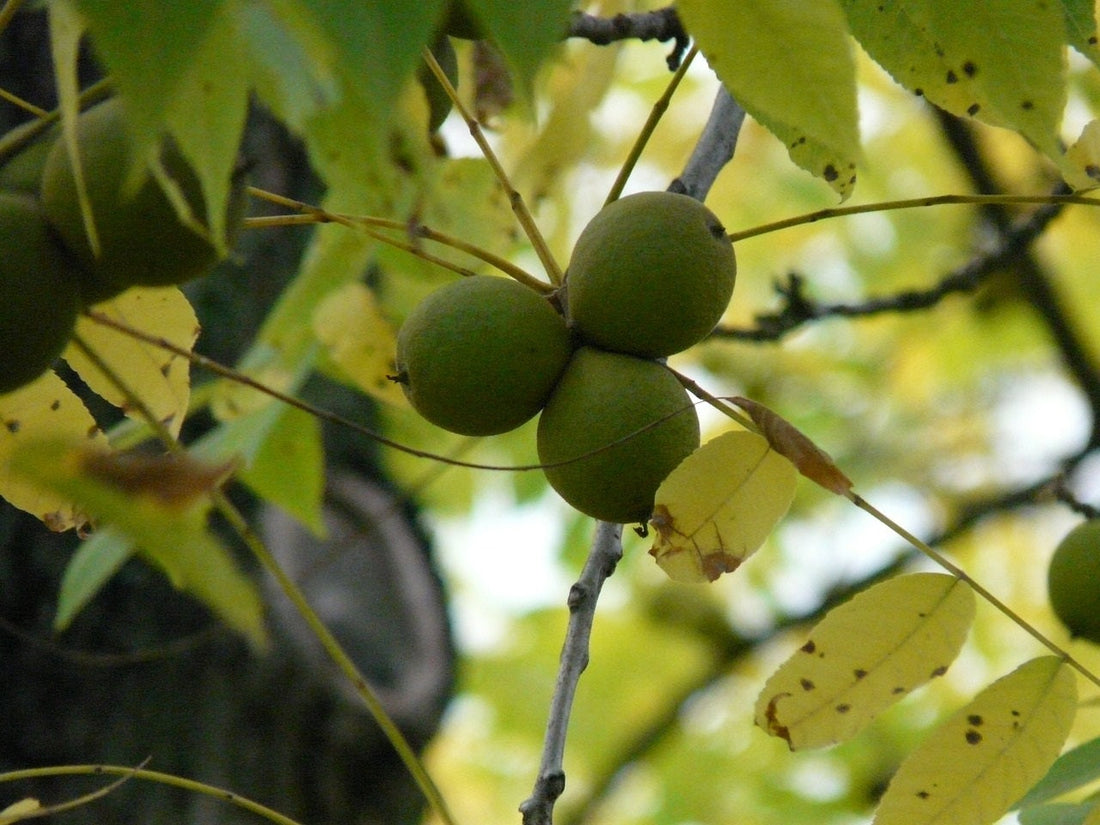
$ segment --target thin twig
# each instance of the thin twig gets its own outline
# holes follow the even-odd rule
[[[585,39],[596,45],[607,45],[613,42],[629,39],[645,41],[656,40],[662,42],[675,41],[673,50],[665,60],[672,72],[679,68],[690,41],[673,6],[647,12],[623,13],[606,18],[579,12],[575,12],[570,22],[569,36]]]
[[[600,521],[597,526],[589,556],[578,580],[571,588],[568,599],[570,618],[561,655],[559,672],[550,709],[541,763],[532,794],[520,807],[524,825],[552,825],[554,804],[565,788],[563,760],[568,723],[578,682],[589,661],[589,642],[598,598],[605,581],[613,572],[622,555],[621,536],[622,526]]]

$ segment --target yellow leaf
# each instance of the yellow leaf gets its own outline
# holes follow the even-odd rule
[[[56,438],[77,441],[83,440],[93,446],[106,446],[107,439],[84,404],[54,372],[47,372],[33,382],[11,393],[0,395],[0,495],[14,506],[39,518],[52,530],[59,531],[84,527],[88,521],[87,514],[64,496],[28,483],[9,471],[9,462],[13,453],[24,445],[46,438]]]
[[[1075,675],[1059,657],[1047,656],[1033,659],[989,686],[939,727],[903,761],[881,801],[873,825],[924,825],[934,823],[957,825],[986,825],[999,819],[1053,765],[1073,723],[1077,704]]]
[[[158,420],[165,424],[173,435],[177,435],[184,420],[190,397],[190,365],[187,359],[112,327],[83,316],[78,320],[75,333],[126,387],[136,395]],[[111,301],[95,305],[91,310],[120,324],[168,341],[178,347],[189,351],[198,337],[199,325],[191,305],[177,287],[130,289]],[[92,390],[132,418],[144,421],[143,416],[123,391],[73,342],[62,355]]]
[[[337,375],[380,401],[407,407],[408,403],[399,385],[386,377],[397,372],[393,362],[395,347],[395,337],[392,327],[382,314],[372,291],[362,283],[353,282],[336,289],[320,302],[313,314],[313,328],[318,339],[326,348],[331,363],[335,366]]]
[[[1092,120],[1086,125],[1077,141],[1066,152],[1061,166],[1066,181],[1077,191],[1094,189],[1100,185],[1100,120]]]
[[[653,517],[650,522],[657,534],[650,553],[670,578],[685,582],[713,581],[723,573],[735,570],[743,560],[758,548],[790,506],[796,486],[797,473],[791,462],[773,450],[762,436],[746,431],[731,431],[709,441],[686,458],[665,480],[657,490]]]
[[[809,640],[769,678],[757,700],[755,723],[771,734],[784,738],[793,750],[820,747],[852,738],[883,710],[935,676],[941,675],[958,654],[974,617],[975,601],[971,587],[948,574],[924,573],[895,577],[868,589],[832,611],[811,631]]]

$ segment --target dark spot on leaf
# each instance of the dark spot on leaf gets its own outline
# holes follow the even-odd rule
[[[810,680],[806,678],[802,678],[800,681],[800,684],[805,691],[812,691],[815,687],[814,683]]]
[[[914,94],[919,97],[923,96],[924,92],[922,88],[917,88],[915,89],[914,90]]]
[[[1034,103],[1029,100],[1021,101],[1021,108],[1027,111],[1031,111],[1034,107]]]
[[[1087,176],[1093,179],[1100,179],[1100,166],[1093,164],[1086,165],[1084,170]]]
[[[932,795],[928,791],[923,790],[916,792],[916,796],[920,799],[927,799]]]
[[[812,640],[808,640],[800,649],[803,653],[812,654],[816,649],[816,643]]]
[[[827,181],[831,182],[836,180],[838,176],[838,173],[836,169],[832,164],[827,164],[823,171],[823,178]]]
[[[50,411],[56,411],[61,408],[61,403],[59,399],[55,399],[50,405]]]
[[[18,433],[21,427],[20,421],[16,419],[11,419],[4,422],[6,428],[9,432],[13,434]]]
[[[947,670],[947,666],[941,665],[932,670],[930,676],[932,678],[943,676]]]
[[[858,680],[864,678],[867,674],[866,670],[858,668],[853,671],[854,676]]]
[[[892,694],[897,695],[903,694],[906,692],[906,688],[902,686],[897,686],[892,689]]]
[[[765,716],[768,731],[784,739],[790,746],[791,741],[788,727],[781,724],[777,718],[776,705],[779,699],[791,695],[786,693],[781,693],[772,698],[769,702],[765,712]]]
[[[1091,36],[1087,39],[1087,43],[1090,45],[1096,45],[1098,41],[1098,40],[1097,36],[1093,35],[1095,36]]]
[[[976,727],[983,725],[984,720],[982,716],[976,714],[972,714],[967,717],[968,723]]]
[[[965,738],[968,744],[975,745],[979,744],[982,740],[982,735],[977,730],[972,728],[966,731]]]
[[[969,77],[974,77],[978,70],[976,65],[973,61],[969,61],[964,62],[962,66],[963,72]]]
[[[972,117],[976,115],[981,108],[979,104],[975,103],[970,105],[967,109],[967,113]]]
[[[948,70],[945,77],[946,83],[950,84],[954,84],[958,81],[958,77],[954,70]]]
[[[167,378],[171,370],[171,362],[167,362],[161,366],[159,371],[163,377]]]
[[[1020,711],[1015,709],[1014,709],[1012,710],[1011,711],[1011,715],[1017,717],[1021,715]]]
[[[849,704],[838,704],[835,708],[836,712],[840,714],[845,714],[850,711],[851,707]]]

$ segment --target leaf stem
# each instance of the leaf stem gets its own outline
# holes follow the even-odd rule
[[[512,210],[540,260],[551,283],[559,287],[563,280],[563,271],[551,252],[545,239],[536,224],[522,196],[511,184],[508,176],[477,121],[468,111],[445,73],[427,47],[422,52],[424,60],[451,100],[455,109],[464,120],[469,131],[508,197]]]
[[[1042,205],[1054,203],[1063,203],[1100,206],[1100,198],[1072,194],[1062,195],[965,195],[949,194],[824,209],[761,225],[744,230],[727,233],[733,243],[777,231],[832,218],[875,212],[882,212],[941,205],[960,204]]]
[[[300,825],[297,821],[259,803],[228,790],[194,780],[162,772],[133,767],[99,764],[74,764],[18,770],[0,774],[0,782],[24,781],[48,777],[82,775],[112,775],[159,783],[216,798],[251,812],[278,825]]]
[[[654,103],[645,123],[634,142],[605,200],[605,206],[619,198],[644,149],[661,119],[668,109],[671,99],[699,50],[694,45],[688,52],[667,85],[663,93]]]
[[[273,576],[286,597],[290,600],[336,665],[349,681],[369,712],[399,756],[429,804],[445,825],[456,825],[443,796],[402,732],[387,712],[380,699],[347,653],[313,610],[302,592],[277,562],[261,538],[252,528],[238,509],[220,489],[213,492],[213,501],[217,510],[269,574]],[[78,335],[73,334],[73,342],[109,379],[155,431],[159,439],[170,452],[181,453],[184,448],[131,387]],[[181,354],[187,354],[177,347]]]
[[[863,510],[879,521],[908,543],[956,577],[971,587],[977,594],[1030,635],[1041,644],[1063,660],[1096,686],[1100,688],[1100,678],[1058,645],[1047,637],[952,561],[915,536],[875,507],[855,492],[849,491],[845,495],[854,505]]]
[[[316,206],[255,187],[249,187],[249,195],[294,210],[300,214],[251,217],[246,220],[246,228],[261,229],[275,226],[304,225],[320,223],[337,223],[362,231],[377,240],[465,276],[474,275],[472,271],[426,252],[413,243],[401,241],[390,235],[375,231],[375,228],[400,230],[406,234],[427,239],[466,253],[490,265],[541,294],[552,292],[554,287],[540,280],[510,261],[487,250],[421,224],[412,224],[389,219],[333,213]]]

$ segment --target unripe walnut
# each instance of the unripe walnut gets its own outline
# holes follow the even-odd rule
[[[72,163],[64,140],[55,142],[43,169],[41,195],[47,218],[87,271],[85,298],[89,304],[114,296],[132,286],[161,286],[179,284],[207,273],[220,259],[220,246],[206,233],[184,223],[158,181],[149,174],[134,193],[126,191],[127,176],[131,169],[131,145],[125,129],[121,102],[114,97],[80,114],[77,125],[77,137],[87,194],[99,242],[98,256],[90,243],[80,205]],[[208,228],[205,202],[197,175],[171,141],[164,142],[160,159],[166,174],[175,182],[197,221]],[[243,176],[235,175],[227,211],[227,244],[241,227],[244,215],[245,191]]]
[[[449,431],[467,435],[495,435],[515,428],[534,416],[542,408],[571,354],[570,338],[563,319],[537,292],[505,277],[474,276],[455,281],[433,292],[415,308],[398,331],[396,354],[397,377],[414,408],[429,421]]]
[[[1061,541],[1052,556],[1048,570],[1048,593],[1053,610],[1074,637],[1081,637],[1100,644],[1100,519],[1093,519],[1077,525]]]
[[[81,304],[76,266],[50,230],[36,200],[28,195],[0,193],[0,393],[10,392],[31,381],[47,370],[65,347],[72,333]]]
[[[605,521],[617,523],[645,522],[652,513],[656,490],[668,474],[699,445],[700,432],[697,414],[685,390],[671,372],[654,361],[584,346],[574,354],[541,415],[538,430],[538,455],[549,483],[569,503],[583,513]]]
[[[685,195],[667,192],[643,192],[619,199],[604,207],[587,225],[576,242],[568,268],[566,284],[569,319],[584,339],[605,349],[647,357],[660,357],[679,352],[705,338],[718,323],[732,295],[736,274],[734,250],[720,221],[700,202]]]

